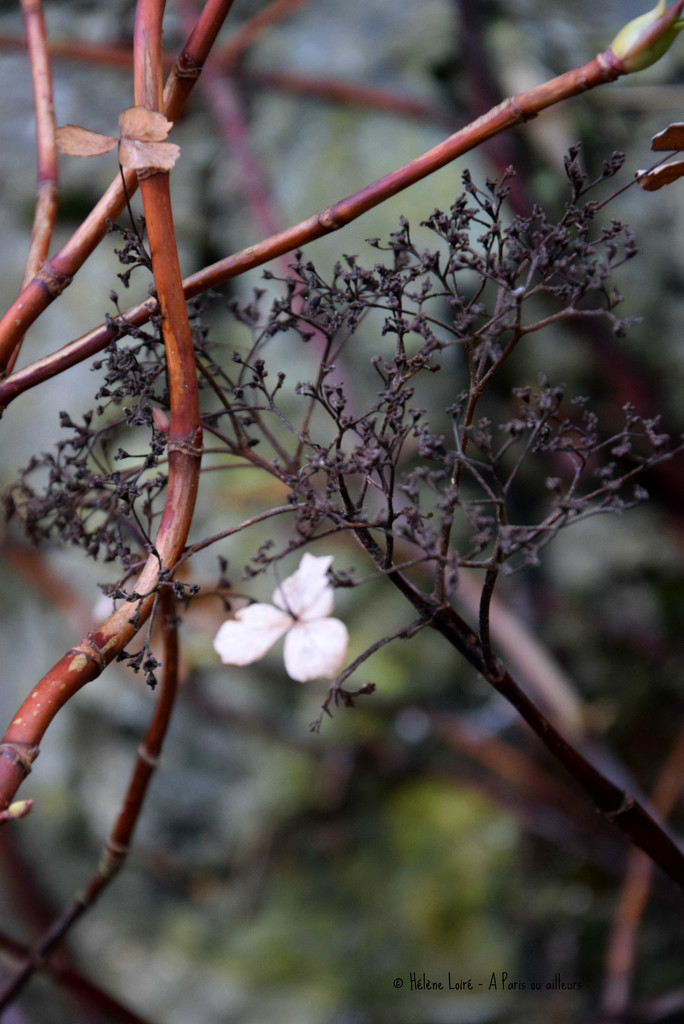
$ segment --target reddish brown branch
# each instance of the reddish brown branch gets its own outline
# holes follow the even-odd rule
[[[124,70],[130,70],[133,65],[133,56],[130,48],[122,46],[112,46],[99,43],[86,43],[73,40],[58,40],[52,39],[47,42],[47,50],[50,57],[99,66],[117,68]],[[22,51],[26,49],[26,40],[20,36],[0,31],[0,48],[6,50]],[[173,64],[173,58],[169,57],[166,62],[169,70]]]
[[[166,499],[154,547],[135,585],[134,603],[124,603],[105,623],[64,656],[36,686],[13,719],[0,746],[0,811],[8,806],[36,756],[41,738],[56,713],[82,686],[96,678],[123,649],[151,613],[158,581],[171,572],[187,540],[197,492],[201,446],[198,393],[192,337],[184,298],[171,209],[168,173],[158,172],[145,177],[141,183],[155,284],[162,320],[171,403],[171,420],[168,438],[169,472]],[[136,101],[142,106],[161,105],[161,10],[141,0],[136,21]]]
[[[419,590],[398,570],[386,571],[384,553],[367,529],[358,528],[354,531],[358,541],[379,569],[386,572],[387,577],[431,627],[438,631],[517,711],[553,756],[585,791],[605,817],[626,837],[652,859],[680,888],[684,891],[684,852],[668,833],[664,825],[631,794],[613,782],[593,765],[574,745],[569,742],[527,695],[505,667],[498,663],[490,665],[484,654],[481,639],[457,612],[449,605],[440,604]],[[341,486],[344,497],[344,481]]]
[[[178,632],[172,591],[167,587],[160,590],[159,601],[162,613],[163,635],[163,671],[158,702],[143,742],[138,750],[135,764],[117,820],[102,852],[97,870],[82,894],[78,895],[71,906],[48,930],[32,950],[26,952],[22,964],[0,992],[0,1010],[6,1008],[16,997],[37,970],[42,967],[75,924],[95,902],[125,863],[135,828],[140,815],[151,778],[157,766],[175,702],[178,684]]]
[[[419,157],[328,208],[239,252],[219,261],[188,277],[183,283],[186,298],[191,298],[228,280],[339,229],[392,196],[429,175],[503,130],[529,119],[548,106],[585,90],[613,80],[625,73],[610,49],[585,65],[504,102]],[[0,410],[6,407],[18,394],[104,348],[114,336],[112,329],[103,325],[8,379],[0,382]],[[148,300],[123,314],[124,319],[137,326],[145,322],[155,309]],[[2,343],[2,323],[0,323],[0,352]]]
[[[153,1024],[150,1020],[133,1011],[86,978],[80,972],[62,964],[57,957],[48,958],[40,969],[58,983],[91,1012],[95,1011],[112,1024]],[[29,948],[11,937],[0,932],[0,948],[16,960],[22,960],[31,955]]]
[[[267,71],[246,69],[240,72],[241,80],[251,87],[274,89],[281,93],[288,92],[312,101],[323,101],[406,118],[415,118],[437,124],[454,124],[455,117],[444,109],[439,109],[434,103],[385,89],[317,76],[286,71]]]
[[[221,260],[186,280],[186,295],[190,297],[327,234],[336,231],[391,197],[428,176],[500,132],[526,121],[547,107],[585,90],[617,79],[624,71],[609,49],[581,68],[571,71],[516,97],[509,98],[483,116],[415,159],[317,214],[281,232],[238,253]]]
[[[250,87],[291,93],[305,100],[320,101],[382,112],[441,124],[453,122],[453,115],[430,102],[386,89],[314,75],[285,71],[267,71],[240,67],[239,80]],[[132,52],[127,47],[72,41],[49,40],[46,48],[51,58],[129,71],[133,64]],[[211,54],[211,65],[215,72],[224,71],[232,72],[236,61],[217,50]],[[23,50],[27,47],[24,39],[0,32],[0,49]],[[181,60],[165,54],[164,65],[170,72]]]
[[[619,1019],[625,1012],[629,1002],[630,990],[636,958],[636,947],[639,925],[646,907],[653,883],[653,865],[641,850],[632,850],[628,859],[624,884],[613,925],[606,957],[606,975],[601,1009],[611,1018]],[[651,801],[655,809],[665,818],[670,815],[682,791],[684,783],[684,730],[679,736],[659,776],[651,796]]]
[[[311,2],[311,0],[274,0],[248,20],[232,35],[230,39],[216,50],[214,57],[223,67],[232,67],[241,60],[256,38],[266,29],[288,17],[302,7]]]
[[[25,287],[0,322],[0,371],[6,369],[18,341],[49,304],[67,287],[78,270],[91,254],[107,232],[109,221],[115,221],[124,208],[125,198],[121,175],[118,175],[84,221],[58,253],[50,260],[46,261],[39,271]],[[164,100],[164,113],[171,122],[177,119],[212,46],[223,19],[232,5],[233,0],[209,0],[202,11],[195,30],[183,51],[185,64],[170,77]],[[124,175],[126,189],[129,196],[138,188],[135,171],[126,171]]]
[[[55,138],[54,112],[51,75],[47,46],[46,29],[41,0],[21,0],[26,34],[26,43],[30,58],[34,98],[37,146],[37,197],[30,246],[22,282],[22,289],[37,274],[47,257],[56,219],[58,191],[58,165]],[[23,337],[16,338],[13,350],[7,362],[7,371],[11,372],[17,360]]]
[[[58,170],[51,74],[47,48],[45,24],[41,0],[22,0],[27,43],[31,64],[36,122],[38,176],[38,194],[31,241],[24,278],[24,284],[37,273],[42,263],[46,259],[55,222],[57,203]]]

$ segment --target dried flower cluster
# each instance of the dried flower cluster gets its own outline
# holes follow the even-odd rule
[[[566,396],[566,389],[510,358],[528,337],[563,321],[581,328],[582,319],[603,319],[620,335],[628,325],[614,312],[620,298],[610,279],[613,271],[637,252],[631,234],[619,223],[597,224],[597,203],[582,201],[585,185],[574,150],[566,162],[573,194],[560,221],[554,223],[538,207],[528,216],[505,220],[506,183],[489,182],[483,191],[465,174],[465,190],[448,212],[435,211],[425,222],[438,243],[419,249],[405,220],[386,245],[370,240],[376,251],[391,253],[392,260],[366,268],[356,256],[346,256],[329,283],[300,254],[267,316],[260,315],[264,292],[245,305],[231,303],[232,313],[254,333],[251,351],[234,352],[235,371],[211,367],[224,388],[222,408],[207,417],[207,425],[232,454],[254,459],[289,486],[297,531],[287,549],[335,532],[367,527],[381,544],[385,568],[398,561],[431,563],[447,594],[455,586],[458,566],[518,565],[536,561],[539,550],[565,523],[599,512],[620,511],[646,494],[634,480],[637,471],[662,455],[667,443],[656,422],[644,422],[628,407],[623,422],[605,437],[588,398]],[[279,364],[272,338],[284,332],[318,352],[316,376],[293,383]],[[261,548],[250,571],[257,571],[285,553]],[[614,174],[621,162],[617,157],[606,164],[601,180]]]
[[[615,314],[620,297],[612,282],[612,272],[637,251],[629,231],[617,221],[602,227],[573,149],[565,163],[572,194],[561,218],[554,221],[536,206],[527,217],[506,215],[507,180],[476,186],[466,172],[463,192],[447,212],[435,210],[424,223],[433,245],[419,247],[405,219],[386,244],[369,240],[383,260],[367,268],[357,256],[345,256],[328,283],[300,253],[287,280],[264,276],[283,291],[265,311],[266,291],[257,292],[249,302],[229,301],[230,314],[250,330],[253,344],[238,351],[210,341],[201,323],[196,328],[197,360],[205,395],[204,427],[216,450],[257,466],[287,486],[294,529],[284,544],[263,543],[244,570],[247,577],[259,572],[289,552],[335,533],[364,530],[377,546],[375,561],[381,571],[421,563],[431,568],[436,593],[443,599],[457,587],[459,566],[509,570],[537,561],[540,549],[566,524],[600,512],[618,512],[646,495],[637,474],[665,455],[669,442],[654,420],[643,420],[628,406],[620,425],[605,432],[588,397],[568,396],[565,388],[517,357],[527,338],[564,323],[581,330],[582,321],[601,319],[620,335],[627,324]],[[157,502],[167,479],[160,466],[167,441],[152,410],[168,408],[159,323],[154,334],[115,321],[120,336],[96,367],[105,371],[96,409],[79,426],[64,412],[60,422],[71,432],[54,453],[33,460],[5,497],[5,513],[22,518],[28,535],[36,541],[58,534],[97,557],[120,560],[125,570],[147,549]],[[305,344],[316,373],[297,381],[285,370],[278,335]],[[145,267],[145,250],[138,234],[126,231],[121,262]],[[115,436],[141,429],[142,456],[113,444]],[[612,176],[622,163],[617,155],[605,164],[600,182]],[[352,585],[350,573],[332,577],[338,585]]]

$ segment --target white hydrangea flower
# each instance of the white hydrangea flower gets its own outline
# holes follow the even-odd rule
[[[321,678],[333,678],[341,671],[346,659],[349,638],[346,626],[338,619],[329,617],[333,607],[334,595],[326,575],[333,556],[315,557],[305,552],[298,569],[278,586],[273,595],[274,606],[257,602],[238,610],[234,618],[222,623],[214,640],[214,647],[222,662],[228,665],[243,666],[261,659],[279,638],[285,634],[284,657],[285,669],[292,679],[303,682]]]

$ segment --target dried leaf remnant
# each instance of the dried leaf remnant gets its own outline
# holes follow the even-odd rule
[[[165,141],[173,125],[161,114],[137,105],[123,110],[119,118],[120,138],[112,137],[70,124],[56,129],[57,148],[64,154],[74,156],[96,156],[112,151],[118,144],[119,150],[119,160],[123,168],[135,170],[139,173],[153,171],[169,171],[175,164],[180,154],[179,146]]]
[[[674,182],[684,175],[684,160],[677,160],[658,167],[648,172],[640,170],[637,173],[638,184],[646,191],[655,191],[666,185]],[[681,152],[684,148],[684,122],[676,122],[671,124],[665,129],[653,136],[651,145],[651,149],[656,152],[669,151]]]

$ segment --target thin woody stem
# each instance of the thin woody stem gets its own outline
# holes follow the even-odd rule
[[[288,17],[303,6],[310,4],[313,0],[275,0],[246,21],[242,27],[236,31],[226,43],[216,49],[215,58],[223,67],[233,66],[241,60],[254,41],[264,30]]]
[[[632,978],[635,964],[639,923],[646,907],[653,883],[653,864],[641,850],[633,849],[628,859],[623,888],[614,920],[606,957],[606,975],[602,1000],[602,1009],[611,1019],[618,1020],[626,1011],[629,1001]],[[679,735],[659,775],[651,794],[651,801],[654,808],[665,818],[671,814],[684,788],[684,730]]]
[[[581,67],[568,72],[515,97],[510,97],[481,117],[412,161],[311,217],[265,240],[209,266],[186,281],[188,298],[223,282],[236,275],[339,229],[394,195],[428,176],[500,132],[529,120],[542,110],[574,95],[614,80],[626,73],[609,49]]]
[[[492,673],[485,663],[481,645],[472,635],[464,634],[463,622],[449,606],[437,611],[431,624],[473,664],[483,675],[516,709],[546,747],[588,794],[605,817],[613,824],[635,845],[647,854],[684,891],[684,854],[665,829],[639,801],[611,781],[589,762],[553,725],[526,694],[506,669],[497,665],[498,672]]]
[[[49,959],[41,965],[41,970],[57,984],[86,1007],[90,1013],[97,1012],[99,1019],[115,1021],[119,1024],[153,1024],[150,1020],[135,1012],[98,986],[94,984],[78,971],[61,963],[57,958]],[[0,946],[7,955],[18,961],[30,954],[30,950],[22,943],[0,931]]]
[[[124,208],[126,200],[121,177],[117,176],[88,216],[58,253],[41,267],[39,271],[25,287],[0,321],[0,370],[6,369],[18,341],[43,311],[71,282],[72,278],[108,232],[108,223],[115,220]],[[214,42],[219,29],[234,0],[208,0],[199,17],[198,23],[179,60],[184,59],[184,63],[179,72],[172,76],[165,98],[164,114],[169,120],[175,121],[180,113]],[[124,175],[126,191],[130,197],[137,188],[136,172],[129,170]]]
[[[155,543],[135,584],[133,601],[123,603],[105,623],[69,652],[40,680],[13,719],[0,745],[0,811],[8,806],[37,756],[40,740],[56,713],[82,686],[96,678],[125,647],[151,613],[158,583],[169,576],[185,545],[193,513],[200,471],[201,443],[198,390],[192,338],[183,292],[171,208],[168,173],[154,172],[141,181],[153,271],[161,314],[170,392],[171,418],[168,437],[169,471],[166,498]],[[148,0],[140,0],[136,21],[136,99],[142,107],[161,103],[161,9]]]
[[[498,133],[532,118],[543,109],[586,90],[614,80],[626,72],[608,49],[586,64],[519,95],[507,99],[487,113],[425,153],[339,202],[292,226],[209,266],[185,279],[183,283],[186,300],[192,298],[241,274],[339,229],[394,195],[480,145]],[[115,328],[103,325],[22,371],[22,377],[14,376],[0,383],[0,411],[22,391],[103,349],[116,336]],[[154,303],[149,300],[127,311],[119,318],[135,326],[143,325],[155,311]],[[2,325],[0,321],[0,353],[2,342]]]
[[[636,846],[646,853],[684,892],[684,853],[660,822],[631,794],[614,783],[593,765],[574,745],[569,742],[530,698],[505,667],[496,661],[494,672],[488,666],[481,640],[470,626],[450,605],[437,603],[434,599],[417,589],[404,574],[396,569],[384,570],[384,553],[365,526],[354,530],[357,539],[378,568],[383,569],[387,577],[425,621],[442,635],[517,711],[555,758],[590,797],[604,816]]]
[[[48,930],[39,942],[27,953],[24,963],[6,983],[0,993],[0,1012],[10,1005],[32,976],[45,962],[74,926],[108,886],[125,863],[135,827],[139,818],[151,779],[158,764],[164,739],[167,733],[178,687],[178,633],[173,594],[169,587],[164,587],[158,596],[162,612],[163,646],[163,669],[158,701],[143,742],[138,750],[134,767],[116,822],[102,852],[97,870],[83,892],[76,897],[70,907]]]
[[[38,193],[30,247],[23,282],[24,286],[36,273],[47,256],[56,216],[58,179],[58,162],[55,138],[54,109],[51,74],[47,47],[45,22],[41,0],[22,0],[22,9],[26,31],[27,45],[30,57],[36,119],[38,179]]]
[[[36,127],[38,172],[37,195],[30,246],[22,282],[22,289],[37,274],[47,257],[56,219],[58,194],[58,163],[55,134],[53,94],[44,15],[41,0],[21,0],[26,34],[26,42],[30,59],[34,98]],[[11,372],[18,358],[23,336],[19,336],[16,341],[7,364],[7,371]]]
[[[444,124],[453,123],[453,114],[432,102],[369,85],[361,85],[332,78],[288,71],[265,70],[239,67],[239,81],[257,88],[291,93],[310,100],[323,100],[330,103],[381,111],[385,113]],[[132,69],[133,59],[130,48],[89,42],[48,40],[47,51],[51,58],[123,70]],[[211,64],[217,70],[233,71],[237,62],[230,40],[212,52]],[[26,40],[16,35],[0,32],[0,49],[23,51],[26,47]],[[164,66],[171,72],[177,61],[170,55],[165,55]]]

